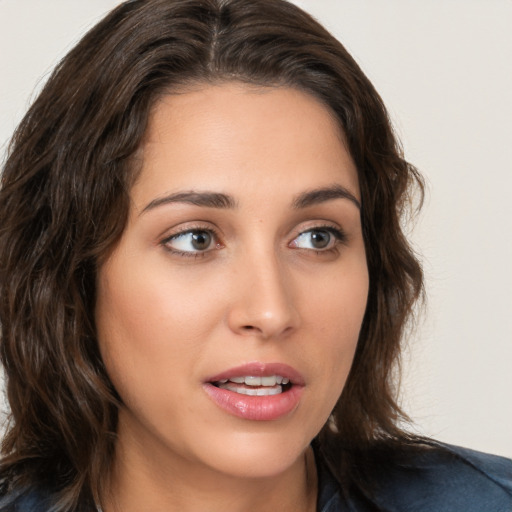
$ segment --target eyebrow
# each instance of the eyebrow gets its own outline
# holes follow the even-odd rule
[[[350,191],[341,185],[336,184],[334,185],[320,188],[307,191],[300,194],[293,200],[292,205],[294,209],[302,209],[336,199],[347,199],[357,206],[360,211],[361,207],[361,203]]]
[[[226,194],[213,192],[202,192],[188,191],[186,192],[181,192],[154,199],[142,210],[141,214],[145,212],[166,204],[177,203],[185,203],[197,206],[207,207],[221,209],[234,209],[236,206],[236,202],[233,197]]]
[[[186,191],[172,194],[152,200],[148,205],[146,205],[140,214],[156,208],[163,205],[175,203],[184,203],[202,207],[206,207],[220,209],[233,209],[237,207],[237,202],[233,197],[227,194],[214,192],[206,192]],[[343,186],[337,184],[334,185],[306,191],[296,196],[292,202],[293,209],[302,209],[336,199],[347,199],[356,205],[358,209],[361,209],[361,205],[357,198]]]

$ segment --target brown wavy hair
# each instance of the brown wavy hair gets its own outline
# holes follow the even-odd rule
[[[120,401],[108,377],[99,353],[94,322],[95,286],[98,267],[123,233],[129,207],[129,191],[138,170],[135,155],[143,139],[152,107],[159,96],[195,84],[211,84],[234,80],[257,85],[293,87],[315,96],[333,112],[345,134],[352,157],[358,169],[362,201],[362,222],[370,279],[369,299],[352,370],[332,417],[316,438],[318,451],[346,490],[362,479],[361,462],[375,443],[405,443],[411,438],[398,425],[406,418],[397,403],[396,371],[404,329],[422,289],[422,271],[400,227],[414,188],[424,190],[420,175],[404,158],[381,98],[346,49],[309,15],[283,0],[133,0],[120,5],[90,31],[58,65],[14,134],[1,178],[0,201],[0,353],[5,372],[10,413],[1,452],[0,483],[4,495],[38,487],[51,490],[49,501],[57,512],[85,510],[99,502],[114,453],[117,416]]]

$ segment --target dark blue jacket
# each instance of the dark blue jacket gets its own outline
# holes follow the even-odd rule
[[[374,483],[371,493],[356,492],[344,497],[334,479],[325,466],[320,463],[318,470],[319,479],[318,512],[512,512],[512,460],[467,449],[443,444],[439,444],[439,450],[435,449],[416,454],[404,464],[391,463],[380,466],[378,473],[372,475]]]

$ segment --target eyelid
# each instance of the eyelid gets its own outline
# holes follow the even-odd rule
[[[340,240],[344,241],[348,238],[346,233],[344,229],[336,223],[332,223],[328,221],[318,221],[318,223],[309,223],[305,226],[300,226],[294,230],[295,234],[293,235],[293,239],[295,239],[301,235],[308,232],[315,231],[320,231],[324,230],[330,232]]]

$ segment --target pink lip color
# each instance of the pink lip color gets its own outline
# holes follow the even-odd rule
[[[229,413],[244,419],[260,421],[276,420],[289,414],[298,406],[304,387],[304,379],[296,370],[289,366],[279,363],[264,364],[256,362],[229,369],[208,379],[204,386],[205,391],[214,402],[222,409]],[[213,382],[233,377],[250,376],[258,376],[280,375],[289,379],[292,385],[288,391],[276,395],[266,396],[250,396],[215,387]]]

